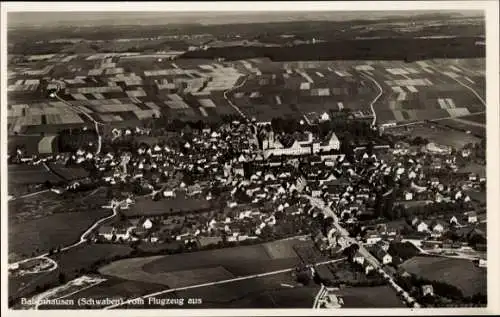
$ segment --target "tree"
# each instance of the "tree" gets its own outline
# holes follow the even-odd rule
[[[309,273],[305,271],[304,271],[297,273],[297,282],[307,286],[308,285],[309,285],[311,281],[311,277]]]

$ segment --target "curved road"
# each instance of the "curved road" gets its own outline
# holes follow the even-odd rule
[[[107,220],[111,219],[117,215],[118,209],[124,201],[119,201],[121,202],[116,203],[112,209],[113,213],[109,216],[107,216],[98,220],[81,235],[79,241],[70,245],[60,249],[60,251],[66,251],[70,249],[74,248],[86,242],[87,241],[87,237],[90,233],[92,231],[98,226]],[[43,259],[48,258],[49,254],[47,251],[46,253],[33,257],[25,259],[9,264],[9,267],[30,261],[36,259]]]
[[[373,100],[370,104],[370,108],[373,115],[373,120],[371,124],[372,129],[375,126],[377,118],[376,117],[376,113],[374,109],[374,105],[382,95],[383,93],[383,89],[379,83],[372,77],[368,75],[365,73],[361,73],[361,75],[362,75],[369,79],[376,85],[379,90],[379,92],[378,94]]]

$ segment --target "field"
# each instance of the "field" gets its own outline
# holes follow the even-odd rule
[[[91,245],[83,244],[69,250],[51,256],[59,265],[58,269],[47,273],[43,273],[14,277],[9,277],[9,296],[17,298],[31,294],[40,288],[46,285],[52,285],[57,284],[60,272],[69,280],[81,275],[81,270],[87,270],[97,262],[113,258],[117,256],[127,256],[132,250],[129,246],[125,245],[105,244],[95,244]]]
[[[231,94],[232,101],[246,114],[253,117],[260,121],[268,121],[274,117],[286,116],[299,118],[308,113],[315,112],[320,114],[326,111],[347,108],[355,110],[362,110],[367,109],[370,101],[374,98],[375,94],[367,79],[352,71],[349,63],[335,62],[273,62],[264,59],[256,61],[242,61],[234,62],[240,71],[248,74],[243,86],[234,90]]]
[[[29,192],[36,191],[34,184],[42,184],[46,181],[55,182],[62,181],[59,177],[46,170],[42,165],[33,166],[25,165],[14,165],[8,165],[8,195],[18,196]]]
[[[476,114],[474,115],[464,116],[459,119],[462,119],[467,121],[478,122],[476,123],[486,124],[486,115],[484,114]]]
[[[434,142],[438,144],[450,146],[459,149],[469,143],[479,143],[481,139],[471,134],[467,134],[461,131],[450,129],[446,127],[441,126],[437,124],[421,124],[410,126],[392,129],[388,130],[388,134],[394,131],[402,132],[404,136],[405,135],[412,137],[413,136],[418,136],[428,140],[430,142]]]
[[[53,173],[59,176],[63,179],[70,181],[71,180],[75,180],[84,178],[88,176],[89,172],[84,169],[80,167],[66,167],[62,164],[58,163],[50,163],[48,164],[49,168],[53,171]]]
[[[456,130],[464,132],[469,131],[473,135],[479,138],[485,138],[487,134],[486,127],[484,124],[477,124],[476,122],[465,120],[460,119],[462,118],[450,118],[442,120],[436,121],[435,124],[440,125]]]
[[[486,166],[475,163],[470,163],[465,166],[459,169],[458,172],[463,173],[474,173],[478,175],[480,177],[486,177]]]
[[[83,268],[87,269],[94,263],[100,260],[111,259],[117,256],[124,256],[129,254],[132,250],[128,245],[110,244],[83,244],[79,246],[58,254],[53,255],[52,258],[57,261],[62,270],[68,274],[73,273]]]
[[[346,108],[363,111],[370,110],[370,105],[381,89],[382,93],[374,105],[378,123],[416,121],[469,115],[486,110],[483,103],[471,90],[484,97],[484,74],[468,69],[474,65],[484,68],[484,61],[478,60],[429,60],[410,63],[399,61],[323,61],[275,62],[263,59],[233,62],[239,70],[247,74],[247,79],[242,87],[233,90],[231,100],[246,114],[267,121],[273,117],[284,116],[299,117],[308,113],[321,113],[325,111]]]
[[[383,94],[373,106],[377,115],[377,122],[380,124],[393,121],[400,122],[429,120],[433,119],[468,115],[474,113],[485,111],[485,105],[468,89],[475,90],[479,95],[483,94],[484,86],[479,85],[475,80],[473,84],[466,79],[473,81],[470,77],[480,76],[463,68],[463,64],[468,65],[468,60],[428,60],[411,63],[406,63],[395,61],[376,62],[370,66],[373,68],[363,71],[382,87]]]
[[[132,298],[150,293],[159,291],[165,288],[163,285],[148,283],[126,280],[115,278],[109,278],[98,285],[81,291],[66,298],[70,299],[74,299],[75,303],[80,298],[90,298],[96,300],[102,299],[103,300],[108,298],[111,299],[123,298],[127,299]],[[84,306],[76,306],[71,308],[78,309],[98,309],[106,306],[104,305],[95,305],[86,307]],[[68,309],[68,306],[50,306],[50,309]]]
[[[89,276],[85,275],[70,281],[65,284],[58,287],[44,292],[36,295],[29,300],[36,302],[40,300],[46,300],[63,298],[80,291],[97,285],[101,283],[105,280],[96,276]],[[35,305],[28,305],[22,308],[27,309],[35,309],[37,308],[44,309],[49,305],[41,305],[38,307],[36,303]]]
[[[59,246],[65,246],[78,241],[81,234],[97,220],[110,214],[109,210],[92,210],[94,211],[60,213],[18,224],[13,224],[9,226],[9,253],[14,253],[26,256],[33,254],[31,253],[45,252],[52,248],[56,248]]]
[[[293,243],[303,244],[307,242],[295,240],[286,240],[282,242],[284,246],[279,246],[280,251],[268,252],[277,249],[279,242],[273,242],[269,244],[246,246],[173,255],[128,259],[117,261],[101,268],[100,274],[138,281],[161,283],[173,288],[220,280],[230,279],[235,277],[256,274],[293,267],[300,263],[300,259],[290,249]]]
[[[237,281],[227,284],[203,287],[179,292],[174,292],[176,296],[187,298],[201,298],[203,301],[202,308],[311,308],[313,304],[314,299],[320,287],[312,282],[307,286],[302,286],[298,284],[289,272],[269,276],[241,281]],[[197,305],[188,306],[184,308],[198,308]]]
[[[23,257],[29,256],[33,253],[44,253],[50,249],[68,245],[78,241],[81,234],[97,220],[110,215],[112,211],[99,208],[104,202],[104,191],[95,191],[85,194],[70,194],[66,196],[60,196],[50,192],[27,198],[9,202],[9,252]]]
[[[41,186],[44,182],[48,181],[52,183],[56,183],[68,180],[80,179],[88,176],[88,172],[81,168],[71,167],[67,168],[59,164],[49,164],[51,171],[48,171],[42,164],[36,165],[14,164],[8,164],[8,194],[15,197],[39,190]]]
[[[298,286],[290,272],[233,282],[220,285],[207,286],[186,290],[167,293],[156,298],[184,298],[184,304],[180,306],[173,304],[161,307],[165,308],[280,308],[311,308],[314,298],[320,287],[312,283],[306,287]],[[155,292],[165,290],[165,286],[159,284],[125,280],[113,277],[95,287],[90,288],[68,297],[75,299],[84,297],[97,299],[112,298],[122,298],[129,299]],[[160,308],[146,299],[145,305],[136,304],[122,307],[137,308]],[[202,300],[202,304],[192,305],[187,303],[187,298],[198,298]],[[96,306],[90,308],[100,308]]]
[[[444,282],[455,286],[460,289],[465,296],[471,296],[477,293],[486,294],[486,270],[475,266],[472,261],[460,259],[436,257],[415,257],[403,263],[402,267],[410,273],[415,274],[429,280],[435,280]]]
[[[406,307],[393,289],[388,286],[378,286],[374,287],[349,287],[339,290],[338,293],[343,299],[345,308],[404,308]]]
[[[170,214],[180,212],[189,212],[208,208],[211,206],[211,202],[206,200],[203,198],[195,198],[180,196],[169,199],[163,199],[158,201],[154,201],[150,198],[142,199],[138,199],[135,204],[130,207],[131,208],[123,211],[124,215],[128,217],[151,216],[155,215]]]
[[[100,56],[80,56],[66,63],[67,71],[72,68],[80,68],[83,79],[66,80],[66,90],[59,95],[74,108],[90,114],[94,119],[115,126],[125,126],[155,117],[162,116],[170,120],[175,119],[195,121],[200,120],[219,120],[222,115],[238,115],[231,103],[235,105],[248,117],[254,117],[260,121],[268,121],[274,117],[287,117],[300,118],[309,113],[321,114],[326,111],[347,108],[357,111],[370,111],[370,104],[382,89],[382,93],[373,106],[379,123],[431,120],[439,118],[471,116],[473,123],[480,119],[475,114],[486,110],[484,104],[474,93],[485,99],[484,59],[462,59],[450,60],[436,59],[407,63],[395,60],[313,61],[273,61],[268,58],[246,59],[242,57],[234,61],[216,62],[212,59],[197,59],[179,58],[175,62],[156,54],[129,56],[117,54],[111,58]],[[57,131],[59,127],[89,123],[88,119],[81,114],[78,121],[69,106],[57,101],[42,99],[33,103],[15,103],[15,97],[9,107],[10,134],[24,132]],[[89,58],[102,61],[102,65],[95,69]]]

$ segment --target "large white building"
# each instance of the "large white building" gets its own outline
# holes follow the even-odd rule
[[[327,152],[340,149],[340,141],[334,132],[332,132],[328,135],[327,140],[323,142],[314,141],[313,133],[307,132],[307,139],[302,141],[295,140],[290,147],[284,147],[282,143],[274,138],[274,133],[270,132],[267,138],[263,142],[264,155],[266,158],[272,155],[278,156],[289,155],[301,155],[314,154],[322,152]]]

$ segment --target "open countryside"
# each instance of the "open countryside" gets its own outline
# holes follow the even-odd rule
[[[99,13],[66,12],[74,21],[48,21],[33,29],[33,13],[9,12],[6,124],[8,135],[8,305],[15,310],[229,308],[304,308],[330,310],[349,308],[392,308],[487,307],[486,117],[492,112],[486,106],[485,17],[477,12],[423,11],[409,16],[400,12],[331,12],[322,15],[290,13],[243,18],[244,13],[228,12],[212,23],[208,13],[200,13],[186,23],[158,22],[158,18],[144,18],[140,24],[115,20],[109,12],[106,21],[91,22]],[[186,302],[161,302],[163,297],[184,298]],[[162,21],[180,18],[164,11]],[[86,16],[85,23],[79,22],[78,15]]]

